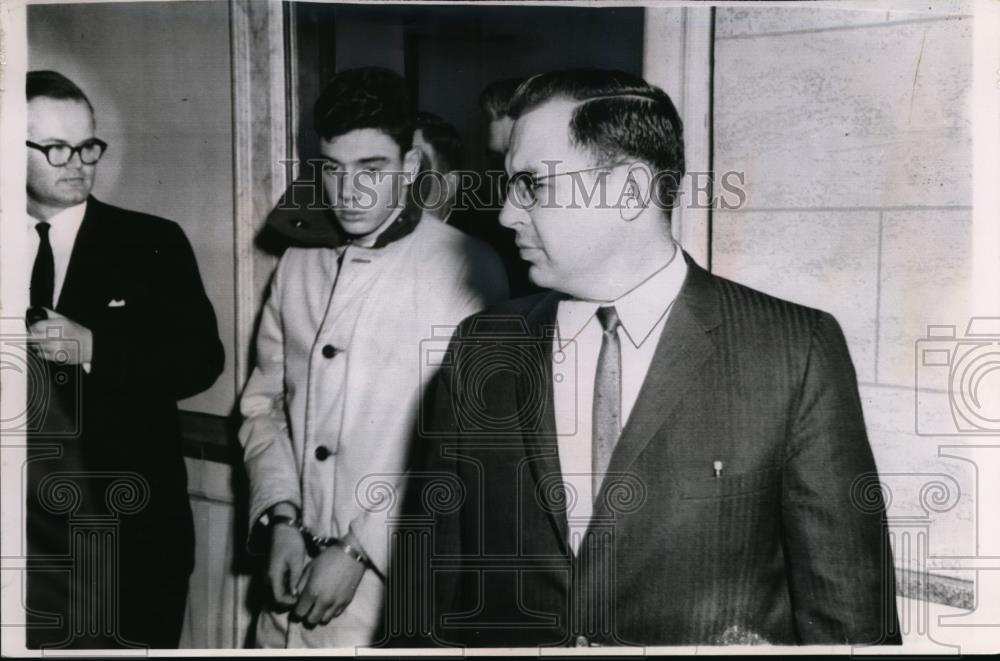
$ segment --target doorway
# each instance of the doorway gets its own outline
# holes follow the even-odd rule
[[[315,155],[316,146],[311,115],[313,103],[323,85],[337,71],[362,66],[385,66],[406,77],[417,109],[438,114],[457,128],[465,144],[465,164],[480,171],[488,167],[486,127],[478,106],[479,93],[490,81],[523,77],[549,70],[574,67],[613,68],[642,76],[644,8],[627,7],[596,8],[405,5],[375,6],[296,3],[287,6],[287,36],[296,72],[290,77],[293,129],[300,159]]]

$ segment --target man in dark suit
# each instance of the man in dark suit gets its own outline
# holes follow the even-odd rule
[[[434,643],[476,646],[770,644],[871,644],[899,642],[892,560],[876,469],[866,435],[854,371],[841,329],[831,315],[768,296],[704,271],[672,240],[669,220],[683,166],[682,124],[666,93],[622,71],[576,70],[535,75],[519,89],[510,109],[515,122],[505,168],[512,179],[500,221],[512,230],[535,283],[555,290],[495,306],[462,322],[445,355],[421,429],[423,451],[407,492],[409,518],[400,526],[398,578],[414,594],[407,622],[388,617],[391,636],[418,629]]]
[[[96,166],[107,145],[95,136],[95,116],[89,100],[73,82],[53,71],[32,71],[27,76],[28,118],[27,209],[33,260],[28,325],[36,362],[29,374],[29,404],[38,411],[29,433],[27,477],[28,646],[33,648],[116,647],[174,647],[178,646],[194,552],[194,532],[178,429],[177,400],[209,388],[223,369],[223,353],[213,310],[203,288],[192,249],[180,227],[170,221],[110,206],[90,197]]]

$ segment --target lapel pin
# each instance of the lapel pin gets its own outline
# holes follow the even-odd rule
[[[714,460],[713,465],[714,477],[721,477],[723,466],[723,462],[719,460]]]

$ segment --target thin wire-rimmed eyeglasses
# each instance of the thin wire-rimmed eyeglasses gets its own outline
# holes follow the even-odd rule
[[[41,145],[30,141],[26,141],[27,146],[42,152],[46,157],[49,164],[55,167],[62,167],[68,164],[74,154],[79,154],[81,163],[85,165],[91,165],[98,162],[107,148],[107,144],[102,140],[95,138],[91,138],[75,146],[59,143],[48,145]]]
[[[577,170],[540,175],[536,175],[525,171],[518,172],[512,175],[507,184],[507,198],[513,201],[517,207],[523,210],[529,210],[538,204],[539,200],[536,191],[542,180],[567,175],[578,174],[603,170],[608,170],[629,163],[629,161],[620,161],[613,163]]]

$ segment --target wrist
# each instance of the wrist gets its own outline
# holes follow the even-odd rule
[[[281,502],[269,508],[260,519],[260,524],[266,528],[272,531],[280,527],[289,527],[301,533],[303,525],[298,509],[289,502]]]
[[[276,531],[280,529],[286,529],[294,531],[297,535],[301,535],[303,530],[302,522],[299,518],[295,517],[279,515],[270,515],[267,521],[267,528],[272,531]]]
[[[367,555],[363,546],[358,538],[350,528],[347,532],[340,540],[343,544],[349,545],[355,549],[360,553],[367,558]]]
[[[361,556],[363,563],[370,566],[371,562],[365,549],[359,538],[355,535],[353,530],[349,529],[347,533],[341,540],[343,544],[352,548]]]
[[[299,518],[299,510],[295,505],[288,501],[282,501],[270,507],[266,513],[269,516],[277,516]]]
[[[356,562],[362,567],[367,568],[370,566],[370,562],[359,545],[350,543],[346,537],[333,543],[333,546]]]

